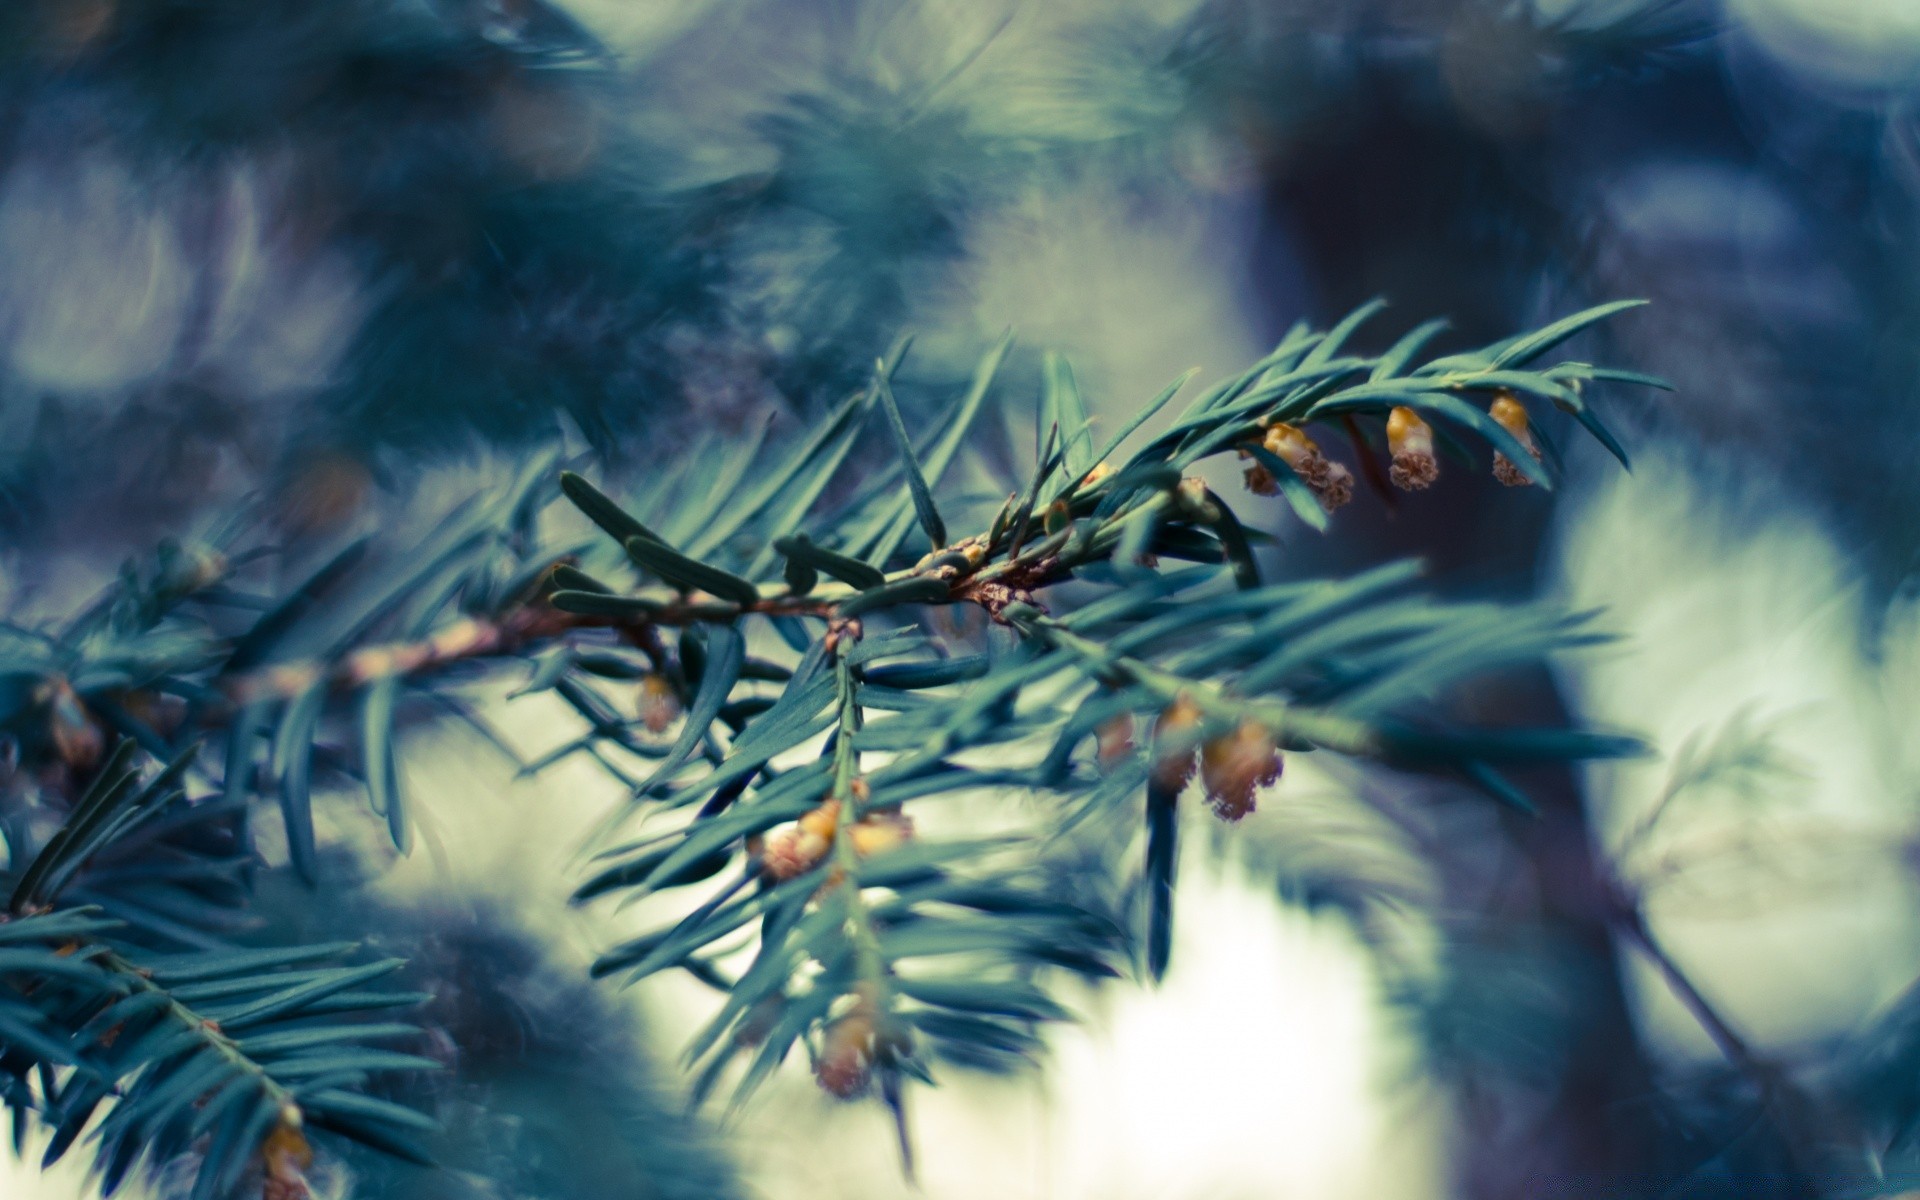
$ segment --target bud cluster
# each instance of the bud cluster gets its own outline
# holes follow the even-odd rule
[[[1208,741],[1201,749],[1201,774],[1208,802],[1216,816],[1228,822],[1237,822],[1255,809],[1257,789],[1276,783],[1283,769],[1282,759],[1271,733],[1260,723],[1250,720],[1241,723],[1232,733]]]
[[[1353,495],[1353,476],[1347,467],[1326,457],[1316,442],[1298,427],[1284,422],[1274,422],[1267,427],[1261,442],[1264,449],[1287,464],[1314,492],[1326,510],[1332,512],[1350,502]],[[1270,496],[1278,493],[1278,481],[1265,466],[1256,463],[1245,471],[1245,485],[1256,494]],[[1243,458],[1250,457],[1244,450],[1240,453]]]
[[[771,878],[780,882],[802,876],[825,860],[839,835],[842,801],[832,797],[791,824],[775,830],[766,837],[760,851],[762,870]],[[870,857],[899,848],[914,837],[913,820],[894,808],[863,814],[846,828],[854,852],[861,857]],[[864,780],[855,780],[856,799],[864,792]]]
[[[1255,809],[1258,790],[1276,783],[1283,771],[1283,759],[1271,731],[1255,720],[1244,720],[1230,733],[1207,739],[1195,747],[1202,722],[1202,711],[1184,692],[1161,713],[1155,724],[1156,757],[1152,778],[1156,787],[1168,794],[1178,794],[1199,770],[1209,808],[1222,820],[1236,823]]]
[[[1351,501],[1353,489],[1351,471],[1328,458],[1316,442],[1299,427],[1285,422],[1274,422],[1265,427],[1260,446],[1287,464],[1314,492],[1328,513]],[[1391,408],[1385,425],[1391,462],[1388,478],[1396,488],[1409,491],[1426,490],[1438,480],[1439,470],[1433,427],[1409,405]],[[1525,407],[1511,389],[1497,389],[1488,414],[1538,461],[1541,457]],[[1277,495],[1280,483],[1265,465],[1255,462],[1245,468],[1245,485],[1257,495]],[[1495,452],[1493,470],[1495,478],[1507,486],[1526,486],[1532,481],[1505,453]],[[1239,452],[1242,460],[1253,457],[1245,447]]]
[[[774,830],[766,839],[762,854],[762,867],[766,874],[777,881],[789,880],[804,874],[823,861],[831,848],[837,834],[841,803],[838,799],[828,799],[825,803],[803,815],[791,825]]]

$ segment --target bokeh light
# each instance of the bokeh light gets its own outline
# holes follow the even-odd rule
[[[1766,50],[1797,71],[1835,84],[1879,88],[1910,84],[1920,77],[1920,5],[1908,0],[1729,0],[1729,15]]]

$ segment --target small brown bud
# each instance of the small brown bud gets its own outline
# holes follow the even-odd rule
[[[825,838],[794,825],[776,830],[767,836],[761,856],[762,868],[769,877],[782,882],[804,875],[820,863],[826,856],[832,843]]]
[[[1220,519],[1219,509],[1209,497],[1209,490],[1205,481],[1195,476],[1186,476],[1180,480],[1175,495],[1177,505],[1187,515],[1198,520],[1211,522]]]
[[[1153,782],[1164,791],[1177,794],[1194,775],[1196,752],[1191,739],[1201,724],[1202,711],[1186,694],[1182,693],[1156,719],[1153,732],[1156,756],[1152,776]]]
[[[1502,453],[1496,452],[1493,464],[1493,474],[1497,481],[1508,487],[1519,487],[1530,486],[1532,482],[1515,464]]]
[[[817,1082],[828,1093],[840,1099],[852,1099],[865,1092],[870,1083],[874,1048],[874,1025],[871,1017],[862,1006],[831,1023],[824,1033],[821,1052],[814,1065]]]
[[[1284,422],[1277,422],[1267,428],[1262,444],[1266,450],[1286,463],[1316,494],[1327,511],[1332,512],[1350,502],[1353,494],[1353,477],[1348,468],[1327,458],[1316,443],[1302,429]],[[1257,468],[1261,474],[1256,478],[1255,469],[1248,469],[1247,485],[1258,492],[1257,483],[1273,488],[1259,494],[1275,494],[1278,482],[1263,468]]]
[[[1392,483],[1403,490],[1422,490],[1432,485],[1438,477],[1438,464],[1433,448],[1433,429],[1411,407],[1397,406],[1391,410],[1387,423],[1387,435],[1392,461],[1389,476]]]
[[[1322,459],[1323,470],[1319,477],[1307,480],[1318,496],[1324,508],[1330,513],[1352,502],[1354,491],[1354,481],[1352,473],[1345,465]]]
[[[654,735],[663,733],[681,716],[682,708],[679,696],[671,681],[664,675],[654,672],[643,676],[638,689],[638,714],[645,728]]]
[[[1266,497],[1279,495],[1279,487],[1277,479],[1267,467],[1256,461],[1244,469],[1244,486],[1253,494]],[[1243,459],[1252,459],[1250,455],[1243,449],[1238,456]]]
[[[1201,751],[1201,772],[1209,803],[1216,815],[1229,822],[1238,821],[1255,809],[1257,789],[1277,781],[1282,771],[1282,760],[1271,733],[1260,723],[1248,719],[1232,733],[1208,742]]]
[[[1496,393],[1489,414],[1518,441],[1535,460],[1540,460],[1541,454],[1530,431],[1528,412],[1512,392],[1503,389]],[[1503,453],[1495,452],[1493,472],[1496,479],[1505,486],[1513,487],[1530,485],[1532,481],[1520,468]]]
[[[313,1152],[303,1132],[304,1117],[296,1106],[288,1105],[282,1112],[279,1121],[263,1142],[260,1150],[263,1173],[262,1200],[307,1200],[310,1194],[304,1172],[312,1164]]]
[[[1091,468],[1078,484],[1078,489],[1083,490],[1093,487],[1117,474],[1116,470],[1109,462],[1103,461]]]

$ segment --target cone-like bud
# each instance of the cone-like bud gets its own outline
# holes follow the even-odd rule
[[[647,730],[655,734],[662,734],[680,717],[682,710],[680,699],[670,680],[661,673],[648,673],[640,682],[637,706],[640,719]]]
[[[866,1005],[860,1005],[830,1024],[824,1033],[821,1052],[815,1063],[816,1080],[824,1090],[840,1099],[852,1099],[865,1092],[871,1080],[874,1045],[874,1023]]]
[[[1267,428],[1263,441],[1266,450],[1288,464],[1315,493],[1326,510],[1332,512],[1350,502],[1353,494],[1353,476],[1346,467],[1327,458],[1316,443],[1300,428],[1284,422],[1277,422]],[[1249,489],[1260,495],[1275,495],[1278,490],[1278,482],[1265,467],[1257,463],[1246,470],[1245,482]]]
[[[762,853],[762,869],[775,881],[785,881],[799,877],[819,864],[826,856],[831,847],[831,841],[794,825],[774,831],[766,837]]]
[[[1490,415],[1518,441],[1537,461],[1542,457],[1531,433],[1527,411],[1510,390],[1497,392],[1490,409]],[[1496,452],[1494,460],[1494,475],[1499,482],[1508,487],[1527,486],[1533,482],[1503,453]]]
[[[1411,407],[1397,405],[1389,414],[1387,425],[1388,444],[1392,460],[1389,474],[1392,484],[1404,490],[1422,490],[1432,485],[1438,477],[1438,466],[1433,447],[1433,429]]]
[[[1256,495],[1267,497],[1279,495],[1279,487],[1277,479],[1267,467],[1257,462],[1253,462],[1244,469],[1244,484],[1249,491]],[[1245,451],[1241,451],[1240,456],[1243,460],[1252,458]]]
[[[803,815],[792,825],[774,830],[766,836],[761,853],[762,870],[775,881],[787,881],[806,873],[824,860],[833,845],[838,825],[840,802],[836,799],[829,799],[819,807]]]
[[[1197,521],[1210,522],[1219,520],[1221,516],[1219,508],[1210,497],[1209,488],[1204,480],[1196,476],[1186,476],[1181,479],[1174,492],[1174,497],[1179,510],[1185,515]]]
[[[1155,784],[1170,794],[1178,793],[1193,776],[1196,763],[1196,751],[1191,740],[1202,721],[1201,709],[1183,692],[1157,718],[1154,726],[1155,758],[1152,777]]]
[[[313,1160],[313,1152],[303,1132],[304,1117],[296,1106],[288,1105],[281,1113],[279,1121],[263,1142],[260,1149],[262,1170],[262,1200],[309,1200],[310,1192],[305,1175]]]
[[[1201,770],[1208,801],[1216,815],[1229,822],[1238,821],[1255,809],[1257,790],[1278,780],[1283,765],[1280,753],[1270,732],[1260,722],[1245,721],[1232,733],[1208,742],[1201,751]]]

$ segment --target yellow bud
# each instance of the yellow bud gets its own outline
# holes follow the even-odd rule
[[[1433,429],[1414,410],[1406,406],[1397,406],[1390,412],[1387,423],[1387,433],[1392,462],[1389,474],[1392,484],[1404,490],[1421,490],[1427,488],[1437,479],[1438,465],[1433,449]]]
[[[1390,452],[1396,455],[1408,450],[1415,450],[1428,453],[1432,452],[1433,431],[1430,425],[1408,406],[1396,406],[1391,410],[1387,422],[1387,431]]]
[[[1503,390],[1495,393],[1490,409],[1490,416],[1517,439],[1526,439],[1529,435],[1529,420],[1527,411],[1513,393]]]
[[[830,843],[837,832],[842,803],[836,798],[830,798],[817,808],[801,816],[798,821],[799,828],[815,835]]]
[[[1303,465],[1323,455],[1316,442],[1301,429],[1285,422],[1277,422],[1268,427],[1264,440],[1264,447],[1298,472],[1302,471]]]
[[[1539,460],[1541,455],[1531,435],[1527,411],[1511,391],[1502,389],[1496,393],[1490,408],[1491,417],[1511,434],[1534,459]],[[1505,486],[1527,486],[1532,482],[1504,453],[1495,452],[1493,472],[1497,480]]]

